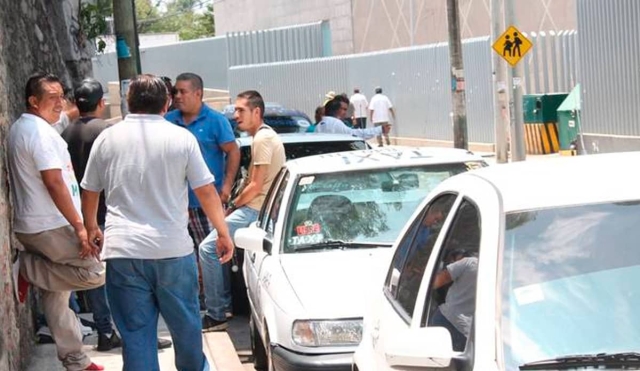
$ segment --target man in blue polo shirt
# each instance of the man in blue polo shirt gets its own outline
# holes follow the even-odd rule
[[[215,186],[224,205],[228,202],[230,194],[240,162],[240,154],[231,125],[225,116],[207,106],[203,101],[203,82],[200,76],[193,73],[182,73],[176,78],[174,102],[176,109],[169,112],[165,115],[165,119],[188,130],[197,138],[202,154],[209,169],[213,173],[215,180]],[[197,254],[198,246],[211,231],[211,226],[192,189],[189,187],[189,231],[194,241]],[[226,312],[231,313],[231,293],[229,267],[215,266],[217,271],[214,277],[222,277],[218,282],[210,283],[217,286],[221,295],[219,299],[224,303]],[[203,297],[202,275],[200,273],[200,296]]]

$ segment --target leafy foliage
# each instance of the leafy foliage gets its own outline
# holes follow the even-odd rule
[[[178,33],[181,40],[187,40],[205,37],[211,37],[215,35],[215,30],[213,14],[213,5],[211,4],[204,6],[205,2],[198,0],[174,0],[167,3],[165,11],[160,11],[158,6],[154,5],[151,0],[136,0],[136,13],[139,33]]]
[[[97,51],[100,53],[105,49],[106,43],[101,37],[106,34],[107,28],[107,22],[105,18],[105,14],[111,14],[111,1],[107,0],[99,0],[94,3],[81,3],[79,11],[78,24],[79,22],[79,35],[83,36],[84,40],[79,40],[79,42],[86,40],[94,40]]]
[[[135,0],[137,30],[139,34],[150,33],[178,33],[181,40],[188,40],[206,37],[211,37],[215,35],[215,27],[213,13],[213,5],[205,0]],[[81,3],[79,22],[84,35],[89,40],[95,40],[98,52],[102,52],[106,45],[101,36],[106,34],[107,28],[106,18],[113,16],[112,0],[96,0],[94,3]]]

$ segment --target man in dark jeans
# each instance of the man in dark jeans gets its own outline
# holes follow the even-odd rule
[[[65,129],[62,136],[67,143],[76,178],[79,182],[83,178],[91,149],[95,140],[103,130],[107,129],[110,125],[101,118],[106,107],[104,102],[102,85],[96,79],[86,79],[74,90],[74,98],[81,117]],[[98,351],[107,351],[122,346],[121,341],[112,327],[111,320],[111,312],[107,303],[105,285],[84,292],[93,314],[94,321],[98,332]],[[106,210],[104,194],[101,194],[98,211],[98,222],[104,229]],[[172,346],[171,340],[158,339],[158,348],[163,349]]]

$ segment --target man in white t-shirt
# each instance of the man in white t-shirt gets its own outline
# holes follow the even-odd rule
[[[354,128],[366,128],[368,108],[369,103],[365,95],[361,93],[359,88],[354,88],[354,94],[349,98],[350,104],[353,108]]]
[[[196,137],[184,128],[173,124],[163,118],[169,105],[168,93],[163,79],[150,75],[140,75],[131,80],[127,97],[130,114],[121,122],[102,132],[94,142],[82,182],[82,203],[89,240],[103,241],[97,218],[100,192],[104,190],[107,210],[102,257],[107,263],[107,293],[113,318],[123,340],[124,370],[159,370],[157,347],[157,333],[158,315],[162,315],[171,333],[175,351],[175,365],[178,370],[208,370],[209,366],[203,352],[198,293],[198,273],[193,241],[188,232],[188,185],[192,188],[203,210],[218,233],[216,253],[222,263],[229,261],[233,253],[233,244],[224,217],[221,200],[214,186],[214,179],[205,162]]]
[[[376,94],[370,99],[369,108],[370,118],[375,127],[380,126],[387,126],[390,122],[390,114],[393,118],[394,122],[396,121],[395,113],[391,102],[387,96],[382,93],[382,88],[376,86],[375,91]],[[384,135],[385,141],[387,145],[390,145],[390,138],[389,140],[388,130]],[[383,147],[382,136],[377,136],[378,145]]]
[[[14,208],[14,231],[25,250],[20,255],[20,269],[18,282],[20,303],[25,301],[29,283],[41,289],[44,314],[56,344],[58,357],[68,371],[105,369],[93,363],[83,350],[82,336],[75,313],[69,308],[70,291],[90,289],[103,285],[105,280],[104,269],[97,258],[99,252],[98,247],[89,242],[81,214],[79,189],[66,143],[52,126],[59,121],[65,101],[62,84],[55,75],[40,73],[29,78],[26,88],[27,111],[10,128],[7,142],[10,180],[13,192]]]

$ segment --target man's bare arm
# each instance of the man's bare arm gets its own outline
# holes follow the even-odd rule
[[[222,202],[228,202],[229,195],[233,186],[240,164],[240,152],[237,143],[233,141],[221,145],[221,149],[226,153],[227,159],[226,157],[225,180],[223,186],[222,191],[220,195]]]
[[[245,205],[258,196],[262,189],[268,166],[264,165],[257,165],[252,169],[251,173],[251,177],[248,184],[244,188],[240,194],[234,201],[236,207],[240,207]]]
[[[87,190],[82,191],[82,211],[85,227],[87,231],[88,244],[94,249],[92,255],[98,257],[103,245],[103,235],[97,220],[97,214],[99,203],[100,193]]]
[[[446,285],[452,282],[452,278],[450,274],[447,269],[443,269],[437,274],[435,279],[433,283],[433,289],[437,289]]]

